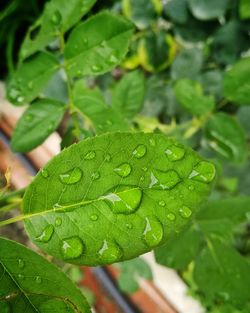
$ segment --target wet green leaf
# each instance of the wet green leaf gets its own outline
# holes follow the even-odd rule
[[[7,96],[10,102],[15,105],[22,105],[31,101],[35,99],[48,83],[52,76],[59,68],[59,64],[57,60],[54,55],[47,53],[41,52],[28,59],[23,63],[20,66],[17,70],[12,76],[7,86]]]
[[[29,56],[35,52],[42,49],[49,44],[57,39],[59,39],[60,33],[65,32],[69,29],[81,19],[91,8],[95,4],[96,0],[70,0],[72,1],[64,0],[52,0],[46,4],[44,11],[39,20],[35,24],[31,26],[28,32],[22,45],[20,54],[21,58],[25,58]]]
[[[208,143],[210,147],[220,155],[229,160],[233,162],[242,162],[246,159],[247,149],[246,141],[243,129],[241,127],[235,119],[224,113],[216,113],[209,118],[207,123],[205,126],[205,134]]]
[[[192,13],[197,19],[204,20],[208,20],[218,18],[224,15],[227,9],[229,4],[229,0],[219,0],[221,1],[213,0],[208,0],[210,1],[204,0],[188,0],[189,7]]]
[[[65,49],[65,56],[69,73],[73,76],[98,75],[108,72],[121,62],[127,52],[130,38],[133,32],[134,27],[129,21],[119,16],[118,16],[105,11],[93,16],[86,21],[80,24],[73,30],[68,39]]]
[[[21,152],[25,152],[29,151],[33,149],[42,143],[51,133],[55,131],[64,115],[65,108],[64,104],[55,100],[49,99],[41,99],[43,100],[38,100],[30,105],[22,116],[19,120],[17,124],[11,139],[11,147],[14,151]]]
[[[68,277],[55,266],[39,255],[23,246],[7,239],[0,238],[0,275],[1,279],[0,290],[0,311],[4,313],[19,313],[24,312],[29,313],[33,313],[37,312],[44,313],[52,312],[57,313],[90,313],[90,309],[84,297]]]
[[[226,97],[227,98],[232,101],[236,102],[237,104],[248,105],[250,104],[250,74],[249,76],[250,70],[250,57],[246,58],[244,58],[240,60],[227,72],[226,73],[224,79],[224,93]]]
[[[125,75],[117,84],[114,89],[113,95],[112,102],[113,107],[120,111],[120,113],[129,119],[133,118],[136,114],[140,112],[143,104],[145,91],[145,81],[143,73],[138,71],[134,71]]]
[[[215,172],[213,164],[203,160],[191,150],[160,134],[126,133],[113,133],[85,140],[64,150],[50,162],[46,166],[36,177],[26,191],[23,203],[23,211],[26,229],[33,242],[51,255],[71,263],[92,265],[112,263],[133,258],[165,243],[176,235],[189,222],[202,201],[210,191]]]

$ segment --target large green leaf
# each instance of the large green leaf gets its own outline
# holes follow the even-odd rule
[[[125,55],[128,49],[129,41],[133,31],[133,26],[130,22],[119,16],[104,11],[90,18],[76,27],[69,36],[65,49],[65,56],[69,73],[73,76],[92,75],[99,75],[109,71],[119,64]]]
[[[37,100],[37,101],[28,107],[28,108],[19,120],[12,136],[11,141],[11,148],[15,151],[22,152],[26,152],[31,150],[36,147],[44,141],[58,126],[64,114],[65,109],[65,105],[62,103],[54,100],[48,99]]]
[[[144,76],[140,71],[135,71],[125,75],[117,84],[114,89],[112,101],[112,105],[118,110],[125,116],[129,119],[133,118],[137,113],[139,113],[142,107],[144,99],[145,87],[145,83]]]
[[[70,0],[72,1],[64,0],[52,0],[45,5],[44,12],[40,18],[34,25],[30,27],[29,32],[28,32],[21,48],[21,57],[25,58],[37,51],[42,49],[49,44],[54,41],[58,38],[61,32],[65,32],[75,24],[89,11],[96,1],[97,0]]]
[[[209,242],[208,247],[204,249],[200,255],[196,260],[196,263],[194,271],[194,278],[200,289],[206,294],[206,298],[209,300],[228,302],[242,308],[246,302],[250,300],[249,288],[250,282],[250,265],[241,255],[232,248],[219,242],[219,241],[214,240]]]
[[[197,116],[203,115],[212,111],[215,105],[215,102],[213,96],[205,96],[203,93],[202,86],[197,82],[187,79],[179,79],[175,85],[175,94],[177,99],[183,107],[184,107],[190,112],[195,115],[199,115]]]
[[[133,258],[152,249],[174,237],[189,221],[198,208],[200,203],[209,193],[215,174],[214,165],[204,160],[190,149],[183,146],[161,134],[127,133],[112,133],[85,140],[64,150],[50,162],[46,166],[36,177],[26,191],[23,202],[23,211],[26,229],[31,239],[41,248],[53,256],[71,263],[92,265],[105,264]]]
[[[11,78],[11,79],[7,86],[7,97],[13,104],[18,105],[22,105],[35,99],[47,84],[50,79],[55,72],[59,69],[59,64],[57,60],[53,55],[48,53],[41,52],[28,59],[23,63],[20,66]]]
[[[208,0],[210,1],[204,0],[188,0],[188,2],[190,9],[192,13],[197,19],[204,20],[208,20],[218,18],[224,15],[227,9],[229,2],[229,0]]]
[[[207,139],[209,146],[215,151],[225,158],[234,162],[241,162],[245,160],[247,152],[247,148],[246,141],[243,129],[241,127],[235,119],[224,113],[216,113],[209,118],[205,127],[205,135]]]
[[[226,97],[227,98],[232,101],[236,102],[237,104],[248,105],[250,104],[250,74],[249,76],[250,70],[250,57],[239,60],[225,75],[224,80],[224,93]]]
[[[74,103],[76,108],[82,117],[88,120],[92,127],[97,134],[104,133],[110,131],[124,131],[128,130],[128,125],[124,117],[120,113],[120,112],[106,104],[103,98],[101,91],[97,88],[91,90],[86,88],[80,79],[75,85],[74,90]]]
[[[55,266],[39,255],[23,246],[12,241],[0,237],[0,312],[3,313],[34,313],[38,312],[43,313],[90,313],[90,309],[84,297],[68,277]]]

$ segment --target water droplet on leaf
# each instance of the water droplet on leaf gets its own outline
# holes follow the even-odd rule
[[[146,225],[143,233],[143,237],[147,244],[150,248],[154,247],[158,245],[162,239],[163,235],[163,229],[161,224],[158,220],[145,217]]]
[[[189,218],[192,214],[192,212],[189,207],[185,206],[184,206],[180,208],[179,211],[180,215],[184,218]]]
[[[195,189],[194,185],[189,185],[188,188],[189,190],[193,191]]]
[[[164,200],[161,200],[158,202],[160,206],[165,206],[166,204]]]
[[[48,242],[51,238],[53,234],[54,230],[54,228],[52,224],[50,224],[46,226],[40,235],[36,237],[36,241],[44,242],[44,243]]]
[[[206,161],[202,161],[195,165],[192,171],[189,176],[190,179],[201,182],[205,183],[209,183],[214,179],[216,172],[214,164],[211,163]]]
[[[115,262],[119,260],[122,256],[122,252],[120,248],[117,244],[113,242],[109,242],[106,240],[104,240],[102,246],[98,252],[99,257],[102,261],[103,263],[107,264]]]
[[[77,167],[65,173],[59,175],[60,179],[63,184],[74,184],[80,181],[82,177],[83,174],[81,169]]]
[[[138,159],[143,157],[146,153],[147,149],[146,150],[146,146],[141,144],[142,145],[138,145],[133,152],[133,154],[137,159],[138,157]]]
[[[142,167],[142,169],[145,173],[148,169],[147,167]]]
[[[96,155],[95,151],[89,151],[84,157],[85,160],[90,160],[94,159]]]
[[[47,170],[46,169],[43,169],[42,168],[41,173],[44,178],[48,178],[49,176],[49,174]]]
[[[167,215],[167,219],[171,221],[174,221],[176,218],[175,214],[171,213],[168,213]]]
[[[24,278],[25,278],[23,274],[18,274],[18,278],[24,280]]]
[[[149,144],[154,147],[156,144],[155,140],[151,138],[150,140],[149,138]]]
[[[100,178],[100,173],[98,172],[94,172],[96,173],[92,173],[91,178],[92,180],[96,180]]]
[[[33,83],[34,82],[30,81],[27,86],[28,86],[28,89],[31,90],[33,89]]]
[[[100,65],[93,65],[91,68],[94,73],[102,72],[100,71],[104,68]]]
[[[84,250],[84,246],[81,239],[80,238],[75,236],[76,237],[73,237],[67,238],[62,241],[61,250],[62,254],[64,259],[73,259],[78,257],[82,254]]]
[[[115,64],[119,61],[115,54],[113,53],[109,56],[108,61],[108,63],[111,65]]]
[[[165,152],[167,156],[170,161],[177,161],[183,158],[185,154],[185,152],[184,148],[181,147],[176,145],[172,145],[166,149]]]
[[[41,284],[42,282],[42,278],[40,276],[36,276],[35,281],[37,284]]]
[[[130,223],[126,223],[126,228],[131,229],[133,228],[133,225]]]
[[[104,157],[104,160],[108,162],[112,161],[111,160],[111,155],[110,154],[106,154]]]
[[[51,17],[51,21],[54,25],[58,25],[60,24],[62,20],[62,16],[60,12],[57,10],[56,10]]]
[[[94,214],[90,216],[90,219],[93,221],[97,221],[98,219],[98,215]]]
[[[62,223],[62,219],[58,217],[58,218],[55,219],[55,226],[59,227],[59,225],[60,227]]]
[[[22,259],[18,259],[18,267],[20,268],[24,268],[25,264],[25,263]]]
[[[131,170],[131,166],[127,163],[124,163],[118,166],[118,167],[114,169],[115,173],[116,173],[120,176],[122,177],[126,177],[130,174],[132,169]]]
[[[173,170],[165,171],[167,172],[157,171],[155,169],[155,175],[152,171],[151,174],[151,180],[149,185],[149,189],[150,188],[161,190],[167,190],[171,189],[177,185],[181,180],[177,172]]]

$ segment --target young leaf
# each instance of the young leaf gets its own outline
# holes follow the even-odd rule
[[[23,63],[20,66],[11,78],[10,82],[8,83],[7,90],[7,96],[10,102],[15,105],[22,105],[35,99],[43,89],[46,85],[52,76],[59,68],[59,64],[57,60],[53,55],[48,53],[40,52],[27,60]]]
[[[197,19],[204,20],[209,20],[213,19],[218,18],[224,15],[228,7],[229,1],[230,0],[219,0],[221,1],[213,0],[208,1],[206,0],[188,0],[188,2],[190,9],[192,13]]]
[[[1,279],[0,290],[0,312],[7,312],[18,313],[25,312],[29,313],[38,312],[44,313],[48,312],[63,313],[90,313],[90,308],[81,292],[75,286],[69,278],[55,266],[39,255],[23,246],[15,242],[0,237],[0,275]]]
[[[76,27],[69,36],[65,49],[65,56],[69,73],[73,76],[95,75],[99,75],[109,71],[119,64],[125,55],[128,49],[129,41],[133,31],[133,25],[122,17],[104,11],[90,18]]]
[[[69,29],[81,19],[91,8],[95,4],[96,0],[70,0],[72,1],[64,0],[52,0],[45,5],[45,9],[42,15],[38,21],[30,28],[28,33],[22,45],[20,54],[22,59],[26,58],[37,51],[42,49],[49,44],[54,41],[58,38],[61,32],[65,32]]]
[[[198,116],[203,115],[212,111],[215,105],[215,102],[213,96],[207,96],[203,95],[203,93],[202,86],[198,83],[194,81],[187,79],[182,79],[177,81],[175,85],[175,91],[176,97],[180,104],[193,114]]]
[[[225,75],[224,80],[224,93],[226,98],[239,104],[245,105],[249,105],[250,103],[250,74],[249,76],[250,70],[250,57],[239,60]]]
[[[26,191],[23,202],[23,211],[26,229],[32,241],[48,253],[70,263],[92,265],[107,264],[133,258],[165,243],[176,235],[190,220],[198,208],[200,203],[209,193],[215,174],[214,165],[204,160],[190,149],[183,146],[161,134],[127,133],[112,133],[87,139],[66,149],[54,158],[46,166],[36,177]]]
[[[110,131],[124,131],[128,130],[128,125],[126,121],[120,113],[116,110],[105,103],[101,92],[98,88],[91,90],[84,87],[83,83],[80,79],[76,84],[74,90],[74,103],[80,114],[84,117],[89,119],[96,133],[99,134],[104,133]]]
[[[135,71],[125,75],[117,84],[115,87],[112,100],[112,105],[118,110],[125,116],[129,119],[133,118],[137,113],[139,113],[142,107],[144,99],[145,87],[145,83],[144,76],[140,71]]]
[[[42,143],[58,126],[64,114],[65,109],[65,105],[62,103],[54,100],[48,99],[41,99],[30,105],[22,116],[19,120],[17,124],[11,139],[11,147],[14,151],[21,152],[25,152],[29,151],[33,149]]]
[[[223,302],[229,302],[241,308],[250,299],[249,295],[250,275],[249,276],[250,268],[249,263],[237,252],[232,248],[219,242],[219,241],[214,240],[210,242],[208,247],[204,249],[196,261],[194,272],[194,277],[195,281],[203,292],[206,294],[207,299],[217,301],[225,300]]]
[[[234,162],[242,162],[245,160],[247,152],[247,148],[245,136],[243,130],[236,120],[224,113],[217,113],[210,117],[205,127],[205,135],[208,141],[209,146],[214,150],[224,157]]]

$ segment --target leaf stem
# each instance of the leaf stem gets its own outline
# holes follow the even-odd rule
[[[17,200],[21,199],[25,192],[26,188],[21,188],[23,189],[16,190],[5,195],[0,198],[0,209],[1,211],[2,207],[6,205],[17,201],[18,202]]]

